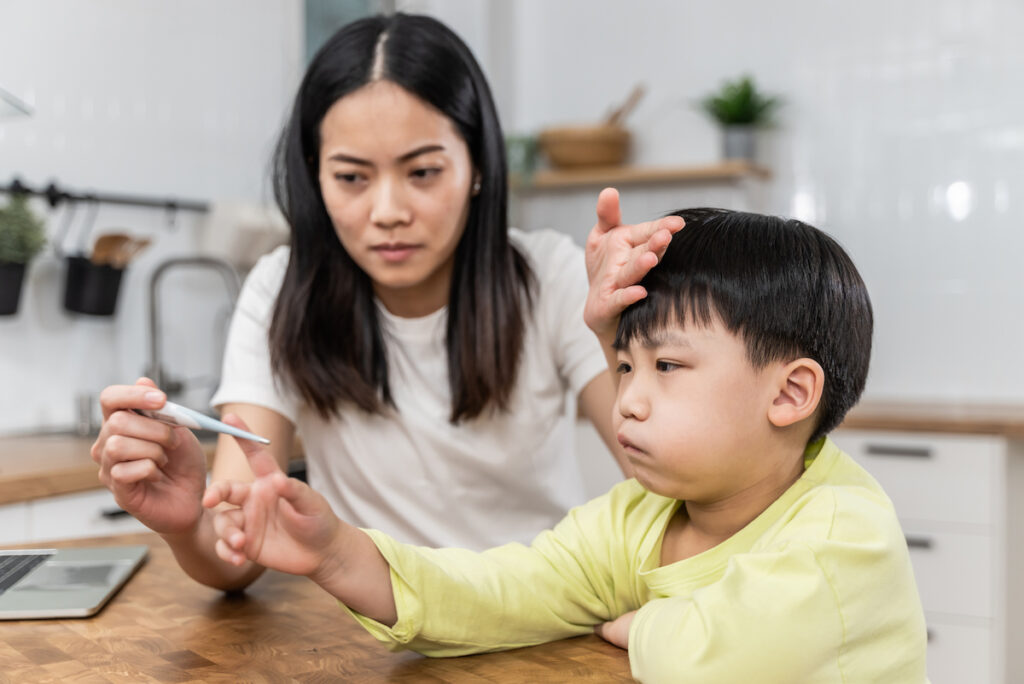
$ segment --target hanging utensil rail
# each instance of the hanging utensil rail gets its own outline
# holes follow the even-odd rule
[[[0,185],[0,193],[11,195],[24,194],[45,197],[52,208],[64,202],[84,202],[159,208],[174,212],[181,210],[203,213],[208,211],[209,204],[201,201],[114,194],[91,192],[77,193],[61,187],[56,182],[52,182],[44,188],[33,188],[24,184],[17,176],[6,186]]]

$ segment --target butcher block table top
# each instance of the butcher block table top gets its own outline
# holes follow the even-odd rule
[[[367,634],[330,596],[308,579],[267,571],[245,593],[230,595],[195,583],[178,568],[168,547],[155,534],[137,534],[94,540],[79,540],[47,546],[80,546],[84,544],[148,544],[151,557],[97,616],[79,619],[0,622],[0,683],[13,682],[232,682],[398,682],[435,683],[478,682],[632,682],[627,653],[591,635],[506,652],[456,658],[430,659],[411,652],[392,653]]]

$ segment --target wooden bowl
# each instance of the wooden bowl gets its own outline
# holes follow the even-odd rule
[[[570,126],[545,129],[540,132],[538,138],[539,148],[555,168],[575,168],[599,166],[617,166],[623,164],[629,152],[630,134],[628,130],[619,126],[605,125],[594,125],[590,126]]]

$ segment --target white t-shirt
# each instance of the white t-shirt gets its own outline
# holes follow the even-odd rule
[[[532,316],[528,321],[518,380],[507,412],[486,411],[481,417],[455,425],[448,422],[451,408],[445,344],[446,307],[425,317],[412,319],[393,316],[378,302],[382,325],[387,326],[388,377],[396,409],[374,416],[355,408],[344,409],[341,419],[324,420],[297,396],[275,387],[270,368],[267,332],[290,252],[284,246],[261,258],[247,278],[231,324],[220,387],[210,402],[216,406],[236,402],[265,406],[293,421],[304,446],[309,483],[329,501],[336,515],[357,526],[379,529],[406,543],[482,549],[512,541],[529,542],[539,531],[552,527],[572,507],[585,501],[581,477],[573,447],[574,417],[567,414],[567,392],[576,395],[607,366],[602,349],[581,318],[587,287],[583,253],[567,236],[548,230],[528,233],[512,229],[509,236],[528,259],[538,282]]]

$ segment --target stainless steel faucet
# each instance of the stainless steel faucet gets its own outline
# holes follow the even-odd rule
[[[204,256],[188,256],[168,259],[160,263],[151,275],[149,286],[149,333],[150,351],[149,366],[146,373],[169,397],[179,394],[184,388],[184,382],[175,379],[165,372],[161,359],[160,321],[158,287],[161,279],[169,270],[180,267],[194,267],[214,270],[222,275],[228,294],[232,310],[237,299],[240,289],[239,275],[231,264],[221,259]]]

